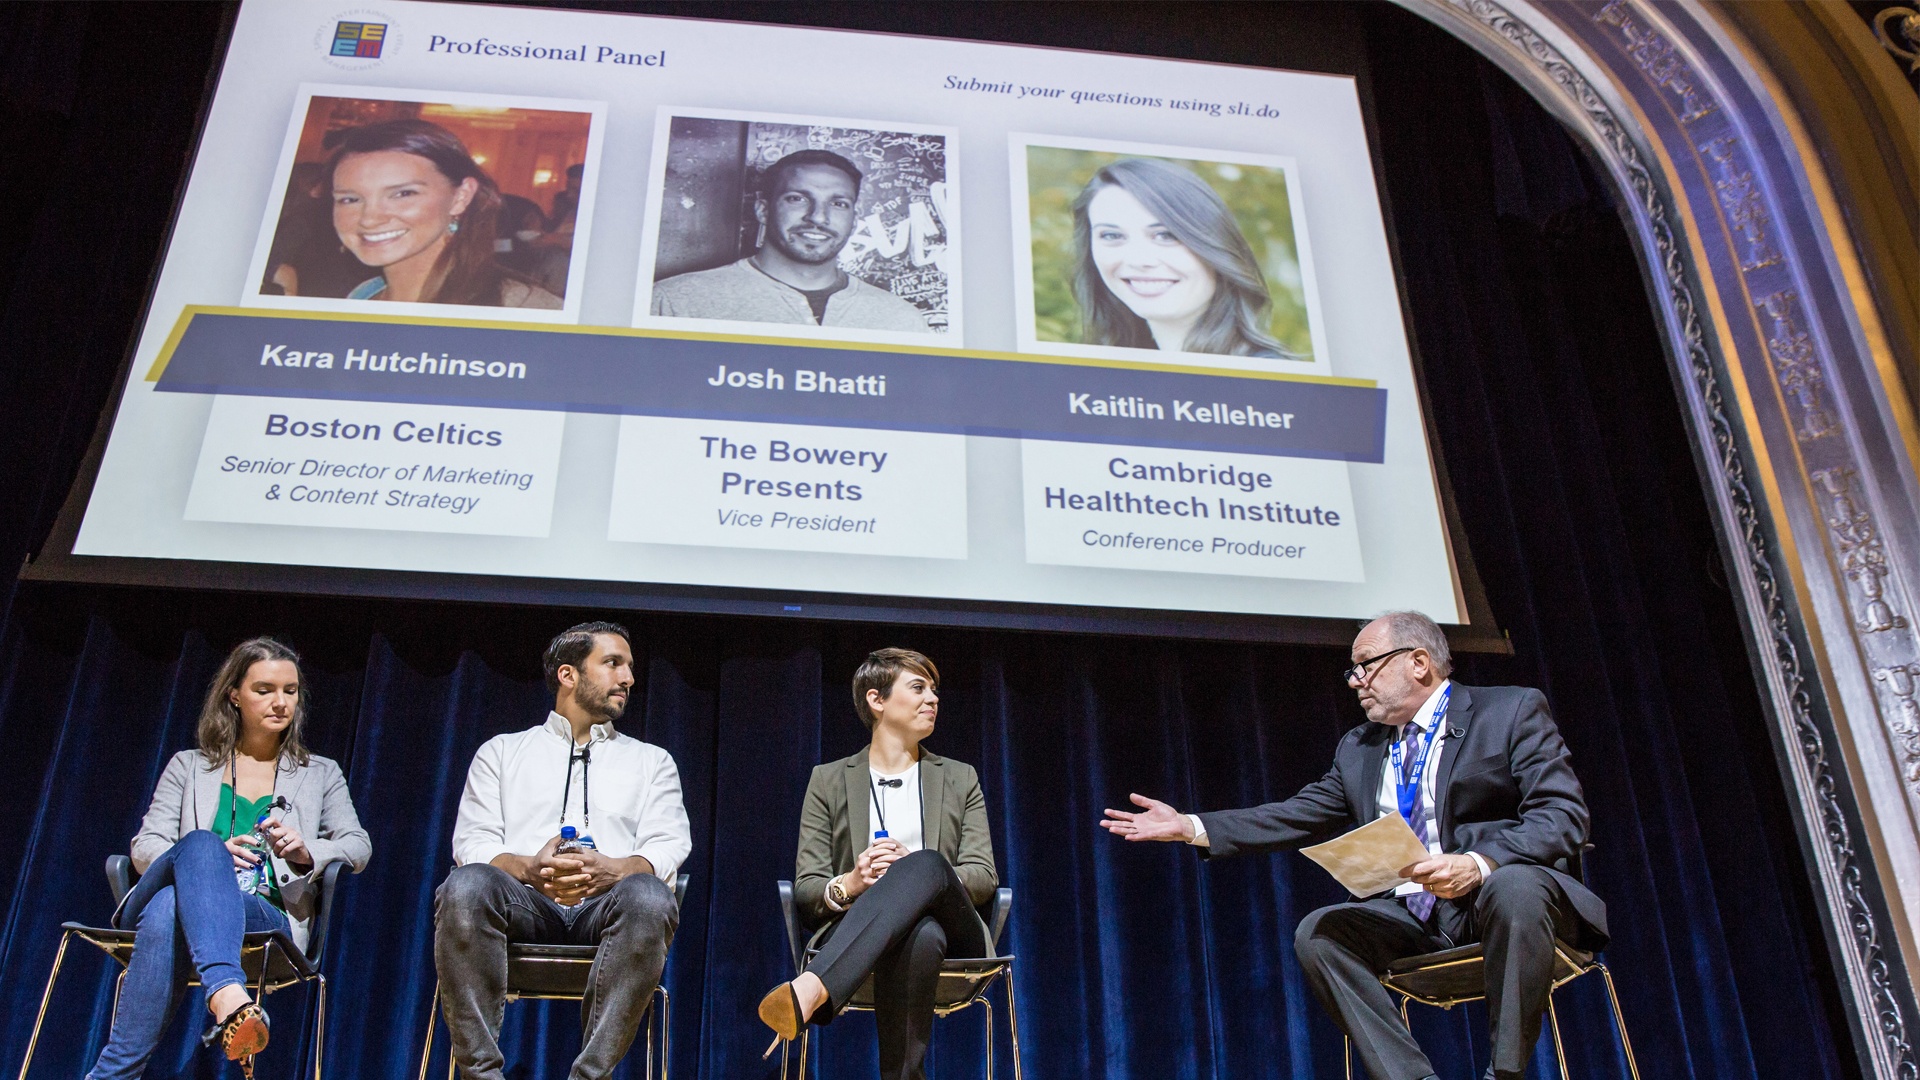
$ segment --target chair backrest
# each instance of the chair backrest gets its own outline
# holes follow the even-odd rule
[[[122,854],[117,854],[106,857],[105,871],[115,911],[131,890],[135,877],[130,856]]]
[[[306,952],[309,961],[317,969],[322,959],[330,922],[330,916],[339,878],[348,865],[343,862],[335,861],[328,864],[322,872],[314,918],[309,930],[309,939]]]
[[[798,975],[805,967],[805,951],[806,935],[800,922],[794,899],[793,882],[786,880],[776,882],[794,972]]]

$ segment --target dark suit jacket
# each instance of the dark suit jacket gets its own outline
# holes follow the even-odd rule
[[[863,748],[852,756],[814,767],[803,804],[794,885],[796,903],[808,925],[818,926],[840,917],[824,901],[828,880],[853,869],[859,853],[871,843],[869,749]],[[951,863],[976,908],[992,899],[998,884],[984,797],[974,767],[922,750],[920,779],[925,816],[922,823],[924,848],[939,851]]]
[[[1579,948],[1603,948],[1607,937],[1604,902],[1565,870],[1575,864],[1588,834],[1589,815],[1565,745],[1538,690],[1521,687],[1470,687],[1454,682],[1446,719],[1448,740],[1435,777],[1439,837],[1444,852],[1476,852],[1496,866],[1535,864],[1552,870],[1584,927]],[[1394,733],[1385,725],[1367,722],[1348,732],[1338,745],[1330,771],[1288,800],[1249,808],[1200,815],[1210,844],[1202,853],[1211,857],[1296,848],[1331,838],[1376,818],[1386,756]],[[1474,901],[1471,895],[1447,903],[1466,908]]]

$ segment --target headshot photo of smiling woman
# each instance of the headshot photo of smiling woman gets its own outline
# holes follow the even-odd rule
[[[1283,347],[1264,327],[1272,305],[1267,286],[1249,245],[1222,199],[1196,175],[1178,165],[1156,159],[1126,158],[1100,169],[1074,202],[1075,248],[1081,254],[1073,278],[1086,342],[1113,346],[1275,358],[1286,357]]]
[[[1286,174],[1278,168],[1031,145],[1026,150],[1031,239],[1032,348],[1046,349],[1046,342],[1065,342],[1096,348],[1229,356],[1296,364],[1310,361],[1313,353],[1301,261],[1294,233]]]
[[[398,120],[348,130],[329,161],[327,190],[331,192],[333,230],[346,251],[375,273],[348,293],[348,299],[559,309],[560,298],[500,264],[494,256],[495,233],[502,199],[498,187],[451,131],[424,120]]]
[[[313,96],[297,111],[281,203],[270,224],[258,287],[261,297],[315,299],[327,311],[391,302],[564,311],[583,198],[592,113],[458,101],[437,102]]]

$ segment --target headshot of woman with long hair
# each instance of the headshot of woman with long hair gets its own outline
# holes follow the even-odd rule
[[[1272,302],[1267,283],[1251,247],[1223,199],[1204,179],[1177,164],[1150,158],[1124,158],[1099,169],[1072,203],[1076,260],[1073,284],[1082,319],[1082,340],[1086,344],[1274,359],[1298,359],[1268,329]]]
[[[496,262],[494,245],[502,196],[495,182],[474,160],[460,139],[440,125],[420,120],[392,120],[345,130],[326,166],[326,188],[331,191],[333,227],[344,249],[377,273],[349,292],[348,299],[460,304],[520,308],[561,309],[561,298]]]
[[[371,857],[370,839],[358,820],[338,764],[309,751],[303,742],[307,697],[296,652],[272,638],[257,637],[236,645],[211,682],[198,722],[197,748],[180,751],[168,761],[130,850],[139,878],[114,915],[114,926],[137,931],[109,1035],[87,1080],[135,1080],[163,1036],[190,974],[197,974],[212,1021],[201,1042],[218,1048],[252,1078],[253,1056],[266,1048],[271,1030],[261,1004],[250,997],[241,964],[242,940],[247,933],[281,932],[305,949],[324,868],[342,861],[358,873]]]

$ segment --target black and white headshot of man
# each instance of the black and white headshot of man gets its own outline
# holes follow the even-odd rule
[[[928,334],[947,329],[944,137],[676,117],[669,147],[650,312],[657,317],[800,325],[833,329]]]

